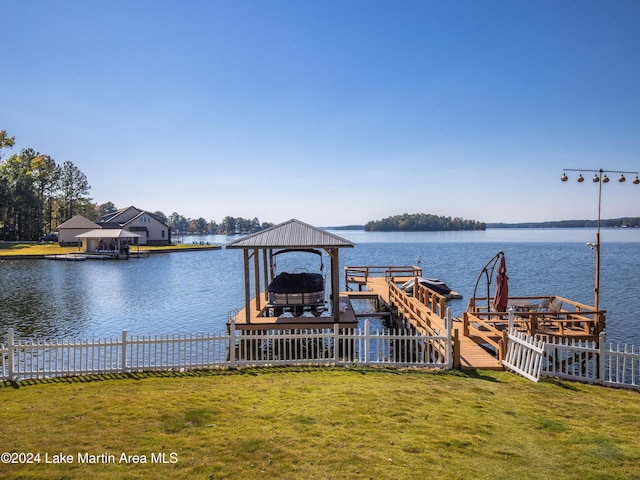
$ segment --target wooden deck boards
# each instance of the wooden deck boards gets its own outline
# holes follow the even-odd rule
[[[499,360],[486,350],[478,343],[480,339],[476,337],[462,336],[462,326],[461,322],[456,322],[453,327],[458,333],[458,337],[460,344],[460,365],[462,370],[478,369],[483,370],[503,370],[504,368]]]
[[[256,305],[256,299],[252,298],[250,305],[250,312],[249,323],[247,321],[245,308],[241,309],[235,317],[235,325],[237,330],[260,330],[283,329],[305,329],[332,328],[335,322],[331,316],[326,315],[322,315],[318,317],[310,316],[295,317],[291,316],[270,317],[262,316],[265,304],[265,300],[261,300],[262,308],[258,309]],[[338,324],[344,328],[357,328],[357,319],[348,296],[340,294],[340,302],[346,307],[340,313]]]
[[[295,317],[290,316],[272,317],[263,316],[265,300],[261,301],[262,308],[258,309],[256,305],[256,299],[252,298],[249,309],[249,319],[247,323],[246,308],[241,309],[235,317],[235,328],[239,330],[305,329],[318,328],[331,328],[334,324],[333,318],[327,315],[316,317],[311,316]],[[349,298],[368,299],[379,299],[389,306],[390,302],[389,290],[385,277],[369,277],[367,282],[360,283],[366,290],[342,292],[340,296],[340,302],[345,306],[344,311],[340,312],[339,325],[345,328],[357,328],[357,319]],[[466,337],[462,335],[462,322],[458,319],[454,319],[453,329],[457,331],[460,348],[460,367],[464,370],[472,369],[503,370],[502,365],[498,360],[479,344],[479,339],[475,337]],[[439,330],[444,331],[444,325],[433,325]],[[403,278],[395,278],[395,280],[401,282]],[[408,276],[405,281],[413,278]]]
[[[465,337],[462,333],[462,322],[458,319],[454,319],[453,329],[457,331],[460,347],[460,367],[464,370],[474,369],[493,370],[504,370],[500,361],[484,348],[480,344],[481,340],[476,337]],[[369,277],[366,283],[362,282],[357,283],[366,287],[367,291],[344,292],[343,295],[353,296],[355,298],[361,298],[367,295],[374,294],[388,305],[390,304],[389,289],[385,278],[381,276],[379,277]],[[406,281],[414,277],[394,278],[396,282]],[[433,326],[443,331],[445,326],[442,324]]]

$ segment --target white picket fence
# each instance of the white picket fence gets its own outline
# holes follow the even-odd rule
[[[545,338],[527,336],[521,333],[511,330],[508,335],[507,356],[503,364],[508,368],[536,382],[541,375],[586,383],[598,384],[606,386],[640,389],[640,350],[634,346],[606,344],[605,333],[601,334],[598,342],[579,341],[552,337]]]
[[[410,366],[449,369],[453,367],[452,339],[450,329],[442,336],[426,337],[410,331],[378,330],[372,331],[367,320],[362,329],[342,329],[337,325],[330,329],[295,330],[239,331],[232,322],[227,333],[135,337],[123,331],[121,336],[109,339],[83,340],[54,339],[50,340],[16,339],[13,330],[9,330],[5,343],[0,345],[0,380],[9,381],[56,377],[158,370],[175,371],[210,368],[234,368],[243,366],[294,365],[337,365],[360,364],[370,366]]]
[[[539,382],[544,351],[544,341],[535,338],[522,332],[518,332],[514,330],[510,330],[508,336],[507,352],[505,358],[502,362],[505,367],[535,382]]]

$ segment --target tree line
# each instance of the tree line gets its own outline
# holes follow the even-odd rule
[[[487,228],[594,228],[598,226],[597,220],[562,220],[560,221],[532,222],[514,223],[493,223],[487,224]],[[640,217],[625,217],[614,219],[601,219],[601,227],[610,228],[640,228]]]
[[[52,157],[29,148],[25,149],[4,159],[3,150],[14,147],[15,139],[2,130],[0,134],[0,240],[10,241],[17,240],[37,240],[45,234],[56,230],[59,225],[78,214],[93,221],[99,221],[102,216],[115,212],[118,208],[111,202],[96,205],[88,195],[91,187],[85,174],[69,160],[59,165]],[[250,219],[227,216],[219,223],[213,220],[187,218],[175,212],[168,217],[163,212],[157,211],[152,214],[171,227],[175,234],[224,234],[247,233],[258,231],[274,225],[266,222],[262,223],[256,218]]]
[[[13,147],[16,137],[9,137],[6,131],[0,131],[0,238],[4,240],[34,240],[74,215],[81,214],[90,217],[97,217],[96,207],[88,196],[90,188],[86,175],[69,160],[59,165],[48,155],[40,153],[30,148],[23,149],[19,154],[14,154],[5,159],[2,154],[4,149]]]
[[[374,221],[369,221],[364,227],[365,231],[448,231],[471,230],[485,230],[486,226],[485,223],[472,220],[466,220],[458,217],[454,218],[423,213],[413,214],[405,213],[401,215],[397,215]]]
[[[275,224],[267,222],[260,222],[257,218],[249,219],[238,217],[227,216],[220,222],[213,220],[207,220],[202,217],[195,219],[189,218],[175,212],[168,216],[161,211],[148,212],[170,227],[173,235],[197,235],[220,234],[227,235],[253,233],[270,227]],[[111,201],[96,207],[100,212],[100,217],[117,211],[118,209]]]
[[[202,217],[195,219],[187,218],[175,212],[167,218],[160,212],[154,212],[155,215],[170,226],[173,234],[191,234],[195,235],[216,234],[223,234],[227,235],[253,233],[270,227],[275,224],[267,222],[260,222],[257,218],[249,219],[238,217],[227,216],[219,223],[213,220],[206,220]]]

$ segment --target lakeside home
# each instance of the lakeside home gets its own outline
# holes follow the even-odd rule
[[[171,245],[171,227],[149,212],[130,206],[102,217],[99,222],[93,222],[80,215],[76,215],[62,224],[58,228],[60,245],[78,245],[78,235],[85,234],[90,231],[99,229],[112,230],[124,230],[136,234],[137,245]]]

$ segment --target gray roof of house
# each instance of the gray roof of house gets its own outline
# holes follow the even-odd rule
[[[98,223],[101,228],[119,228],[130,224],[139,217],[143,215],[148,215],[158,222],[168,227],[170,226],[153,213],[148,211],[142,210],[133,206],[128,206],[130,207],[123,208],[109,214],[102,216]],[[130,210],[135,210],[137,213],[132,217],[124,221],[119,221],[118,217]]]
[[[91,228],[94,229],[100,227],[95,223],[86,218],[81,215],[75,215],[70,219],[61,224],[58,228],[76,229],[82,229]]]
[[[100,221],[105,223],[115,221],[114,219],[118,216],[126,212],[131,209],[135,209],[138,213],[142,211],[136,207],[132,206],[127,206],[129,207],[122,208],[115,211],[102,216],[100,219]]]
[[[122,224],[115,222],[99,221],[101,222],[96,222],[98,223],[98,227],[104,229],[120,229],[122,226]]]
[[[262,248],[348,248],[355,247],[353,243],[343,238],[295,219],[293,219],[267,229],[247,236],[226,244],[226,248],[237,248],[241,249]]]

